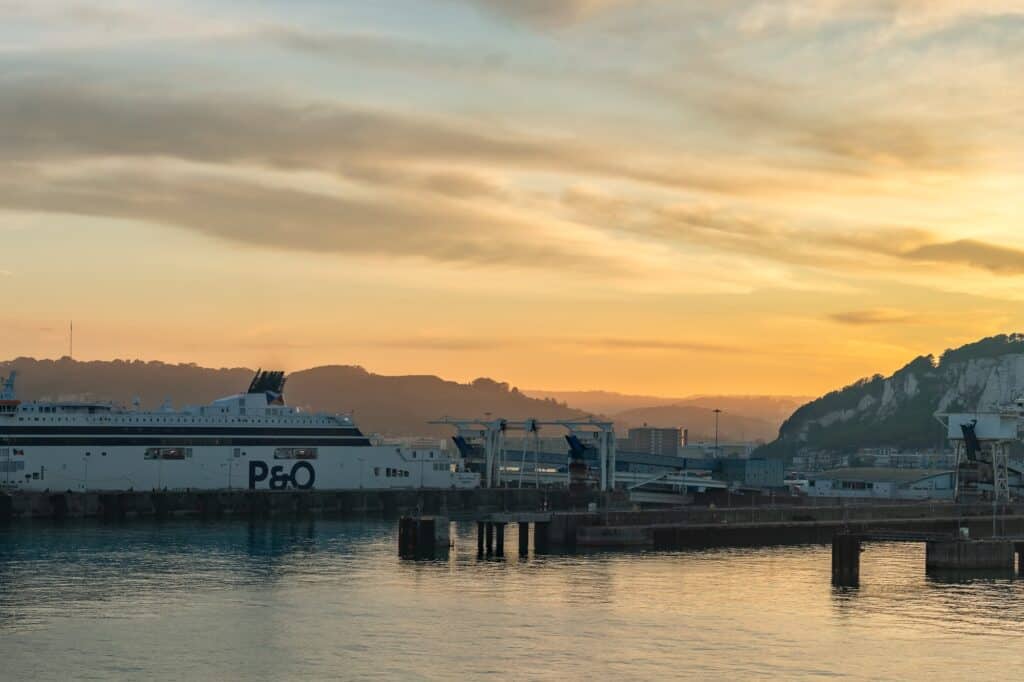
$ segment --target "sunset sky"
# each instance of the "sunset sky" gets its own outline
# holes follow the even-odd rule
[[[981,336],[1024,329],[1024,5],[1018,1],[890,0],[755,1],[747,0],[468,0],[113,3],[0,0],[0,358],[65,355],[68,320],[74,320],[77,359],[143,358],[217,366],[258,365],[297,369],[322,364],[360,364],[380,374],[429,373],[463,381],[482,375],[530,388],[601,389],[664,395],[703,393],[816,394]]]

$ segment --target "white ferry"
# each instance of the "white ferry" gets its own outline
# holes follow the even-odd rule
[[[346,415],[308,413],[283,403],[284,373],[258,371],[247,392],[219,399],[210,404],[175,410],[168,402],[155,412],[104,403],[51,401],[19,401],[15,394],[15,372],[0,384],[0,487],[10,490],[97,491],[134,490],[205,490],[238,489],[262,490],[448,488],[478,488],[479,474],[465,471],[461,461],[436,448],[407,448],[373,444]]]

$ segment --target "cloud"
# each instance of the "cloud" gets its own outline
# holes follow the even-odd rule
[[[122,87],[77,84],[62,80],[27,82],[11,79],[0,81],[0,158],[16,161],[39,161],[111,156],[164,156],[211,163],[250,163],[285,169],[314,169],[343,174],[352,166],[358,170],[390,164],[493,164],[507,171],[516,169],[599,175],[676,188],[697,187],[726,191],[749,184],[749,180],[692,168],[623,162],[618,154],[581,145],[566,135],[560,137],[525,134],[514,129],[489,129],[465,120],[353,108],[326,102],[287,106],[245,97],[183,95],[154,90],[127,94]]]
[[[538,27],[560,27],[580,22],[614,8],[635,4],[638,0],[465,0],[485,10],[500,14]]]
[[[575,242],[563,234],[545,234],[543,226],[464,204],[416,195],[369,197],[332,196],[223,177],[171,173],[151,174],[132,172],[86,173],[56,182],[23,168],[6,170],[11,180],[0,185],[0,204],[8,208],[143,220],[188,228],[213,237],[244,244],[291,250],[412,257],[450,263],[511,266],[548,269],[569,267],[581,272],[615,276],[631,272],[629,263]]]
[[[902,324],[920,322],[920,316],[899,310],[883,308],[875,308],[840,312],[829,315],[830,319],[838,323],[855,326]]]
[[[926,244],[902,254],[904,258],[935,263],[943,263],[961,265],[986,270],[995,274],[1012,276],[1024,274],[1024,250],[1016,248],[991,244],[971,239],[963,239],[954,241]]]
[[[262,335],[239,345],[247,347],[299,350],[346,348],[383,348],[403,350],[450,352],[483,351],[499,350],[515,346],[516,343],[508,339],[478,338],[446,336],[425,336],[413,334],[397,337],[346,338],[345,340],[299,341],[292,340],[282,341],[287,335],[278,331],[272,334]]]
[[[852,273],[877,273],[884,271],[905,275],[909,263],[916,263],[923,270],[939,271],[936,265],[956,264],[1001,276],[1024,275],[1024,250],[975,240],[943,241],[940,231],[904,225],[878,226],[835,221],[807,225],[793,220],[785,213],[778,215],[738,210],[709,203],[669,204],[647,203],[575,187],[561,194],[561,203],[575,219],[617,230],[678,247],[689,245],[789,265],[824,270],[842,269]]]
[[[670,351],[720,353],[740,352],[740,347],[705,342],[681,340],[619,337],[580,338],[572,343],[593,349],[610,350],[643,351]]]
[[[854,226],[837,222],[803,225],[783,214],[779,215],[740,210],[712,203],[662,204],[650,203],[574,188],[562,194],[562,204],[581,220],[594,224],[603,225],[675,246],[691,245],[786,264],[820,268],[843,267],[861,271],[869,266],[868,260],[882,258],[894,264],[905,251],[934,241],[935,235],[928,230],[903,226]]]
[[[13,272],[9,270],[4,269],[0,269],[0,277],[9,277],[13,276]]]
[[[404,73],[427,73],[432,76],[494,78],[506,70],[506,56],[498,49],[484,52],[387,33],[373,32],[341,32],[319,31],[280,23],[259,24],[237,34],[235,43],[270,44],[281,49],[315,58],[367,68],[391,69]],[[530,75],[541,75],[535,72]]]
[[[507,163],[572,163],[581,152],[544,141],[509,135],[494,135],[460,122],[344,107],[328,103],[287,106],[240,97],[207,97],[176,95],[155,91],[126,94],[122,88],[90,87],[60,81],[30,82],[10,81],[0,84],[5,95],[0,101],[0,123],[5,131],[0,154],[9,159],[39,160],[94,156],[158,155],[212,162],[256,162],[286,168],[298,167],[343,170],[346,163],[373,160],[468,160],[499,159]]]
[[[753,34],[790,30],[803,32],[819,30],[839,24],[865,24],[884,27],[889,35],[899,36],[927,34],[963,22],[985,17],[1021,15],[1024,11],[1016,0],[975,0],[968,2],[961,0],[815,0],[758,0],[745,3],[738,16],[737,26],[746,33]]]
[[[560,261],[579,271],[617,275],[642,272],[631,259],[638,244],[665,252],[662,269],[643,273],[649,281],[685,270],[676,254],[693,245],[692,260],[736,255],[773,264],[758,269],[765,279],[782,281],[795,267],[863,273],[879,267],[935,270],[934,265],[953,262],[1001,275],[1017,273],[1013,253],[976,241],[966,249],[951,249],[949,229],[890,225],[883,209],[837,217],[853,200],[827,214],[819,207],[840,205],[835,199],[899,193],[890,176],[911,184],[913,171],[962,171],[978,161],[978,148],[954,111],[947,120],[883,109],[866,116],[860,106],[805,106],[814,90],[802,86],[776,87],[767,77],[747,78],[723,61],[712,78],[701,78],[685,106],[704,106],[744,149],[730,152],[731,140],[709,131],[707,148],[665,136],[665,145],[576,131],[571,125],[531,126],[495,111],[478,117],[391,110],[337,101],[188,91],[182,83],[155,83],[138,87],[115,80],[44,78],[15,71],[0,79],[0,161],[15,179],[0,189],[0,207],[129,218],[182,226],[233,242],[311,251],[393,254],[446,263],[494,263],[557,271]],[[331,34],[256,22],[236,35],[305,53],[404,68],[419,61],[432,69],[460,71],[458,54],[415,39],[368,33]],[[583,18],[621,3],[485,3],[496,11]],[[597,82],[606,75],[615,89],[631,79],[669,99],[686,95],[689,79],[655,83],[661,71],[602,71],[603,63],[593,71]],[[108,160],[127,160],[139,172],[67,177],[52,169]],[[167,158],[220,168],[243,179],[189,177],[164,171]],[[287,187],[265,187],[244,178],[260,168],[291,176]],[[302,187],[306,172],[331,178],[338,186],[326,192]],[[487,58],[475,52],[473,74],[486,74]],[[811,196],[810,210],[792,201],[793,195]],[[591,184],[606,188],[592,193],[578,188]]]
[[[956,170],[976,160],[980,145],[965,133],[965,127],[953,118],[912,116],[887,111],[876,104],[853,103],[843,92],[835,95],[841,106],[823,107],[820,100],[810,107],[807,100],[814,95],[806,88],[739,71],[712,54],[696,53],[685,56],[691,72],[683,79],[658,71],[638,73],[621,65],[597,66],[587,63],[537,65],[520,54],[462,49],[387,34],[321,32],[280,24],[269,24],[238,34],[241,40],[267,42],[283,49],[358,67],[389,69],[399,74],[426,73],[432,78],[463,79],[493,85],[498,78],[511,78],[519,88],[542,82],[553,88],[627,92],[646,105],[681,107],[703,113],[709,125],[797,148],[822,157],[813,167],[819,172],[866,172],[877,165],[880,173],[894,165],[905,169]],[[542,2],[538,6],[555,17],[587,12],[587,2],[573,10],[574,3]],[[670,184],[649,169],[632,175],[659,184]],[[690,177],[685,180],[703,187],[712,181]],[[514,11],[527,11],[530,7],[511,2]],[[606,5],[600,4],[588,11],[597,11]]]

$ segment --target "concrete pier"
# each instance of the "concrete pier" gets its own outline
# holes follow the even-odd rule
[[[519,556],[524,557],[528,555],[529,551],[529,522],[521,521],[518,524],[518,548]]]
[[[852,534],[843,533],[834,535],[832,545],[832,583],[837,586],[848,586],[853,587],[859,584],[860,555],[862,550],[862,542],[860,536]]]
[[[926,568],[944,570],[1002,570],[1013,571],[1014,565],[1015,543],[1011,540],[992,539],[988,540],[968,540],[958,539],[949,541],[931,541],[926,543]]]
[[[448,550],[450,543],[450,523],[447,517],[402,517],[399,521],[399,555],[403,558],[433,558],[438,552]]]

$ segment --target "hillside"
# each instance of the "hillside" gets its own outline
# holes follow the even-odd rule
[[[796,410],[782,425],[777,439],[759,450],[760,454],[787,457],[802,449],[850,452],[862,447],[891,445],[903,448],[934,448],[944,444],[943,430],[933,417],[936,411],[972,411],[1008,401],[1024,391],[1024,335],[1015,334],[991,337],[956,349],[947,350],[938,359],[931,355],[918,357],[889,377],[878,375],[858,382],[810,402]]]
[[[615,416],[644,409],[670,406],[713,409],[718,408],[727,413],[745,418],[751,418],[771,424],[772,428],[768,438],[774,438],[778,427],[796,408],[810,400],[808,396],[780,396],[704,395],[674,398],[626,394],[603,391],[549,391],[524,389],[524,393],[532,397],[552,399],[591,413]],[[638,411],[637,415],[629,415],[630,420],[645,419]],[[672,425],[688,425],[684,421]],[[652,418],[645,420],[653,424]]]
[[[612,415],[626,410],[675,404],[685,400],[685,398],[676,398],[640,395],[626,394],[614,392],[593,390],[583,391],[557,391],[533,389],[523,389],[523,393],[534,398],[554,400],[594,414]]]
[[[546,419],[580,418],[583,413],[551,400],[530,398],[505,384],[482,378],[465,385],[433,376],[382,376],[354,366],[326,366],[295,372],[289,375],[286,391],[288,403],[317,411],[352,412],[364,432],[390,435],[451,436],[450,427],[427,425],[426,421],[446,416],[481,417],[488,413],[512,419],[531,417]],[[128,404],[137,396],[145,407],[156,407],[170,397],[176,406],[205,403],[216,398],[245,390],[255,370],[247,368],[213,369],[191,365],[119,360],[111,361],[81,362],[65,358],[56,361],[20,358],[0,363],[0,377],[13,369],[19,372],[18,393],[22,399],[49,398],[106,400]]]

